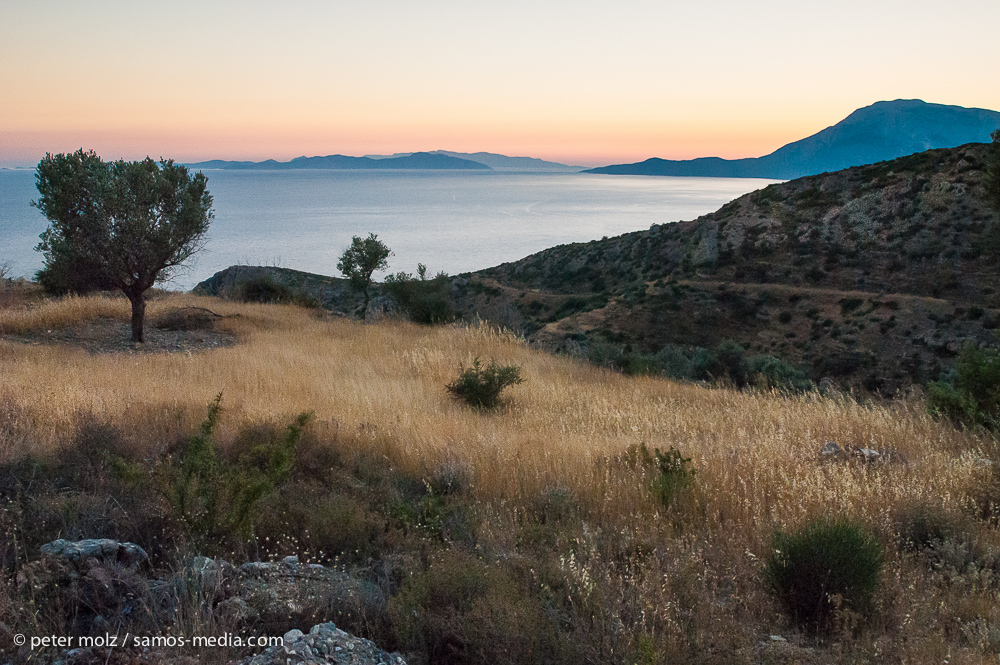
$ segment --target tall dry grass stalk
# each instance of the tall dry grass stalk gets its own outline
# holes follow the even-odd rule
[[[194,430],[210,400],[221,391],[226,412],[220,436],[252,421],[283,421],[304,410],[314,410],[319,426],[356,433],[356,440],[416,473],[431,473],[446,463],[470,470],[475,491],[481,498],[527,504],[550,488],[566,488],[588,513],[629,520],[657,509],[637,483],[613,472],[613,458],[637,443],[665,450],[672,445],[694,460],[706,520],[717,527],[757,530],[792,523],[823,513],[848,512],[876,526],[886,526],[896,505],[922,501],[953,507],[968,501],[967,491],[981,476],[985,441],[929,419],[916,404],[866,405],[850,400],[714,389],[653,378],[633,378],[533,350],[515,337],[484,326],[427,328],[400,322],[366,325],[291,306],[237,304],[183,295],[151,302],[149,316],[175,306],[206,306],[222,314],[240,314],[223,322],[240,342],[232,347],[190,354],[90,355],[78,349],[0,341],[0,398],[8,415],[0,425],[0,457],[7,459],[29,451],[58,450],[82,413],[118,424],[137,445],[148,446]],[[521,365],[526,382],[509,390],[509,405],[497,414],[472,410],[450,398],[444,387],[474,357]],[[23,333],[100,316],[128,318],[125,299],[95,297],[60,299],[32,309],[0,312],[0,331]],[[872,448],[893,448],[911,460],[908,465],[865,466],[821,463],[817,452],[826,440]]]
[[[215,439],[223,448],[263,421],[283,427],[302,411],[313,411],[313,445],[332,446],[345,469],[354,465],[346,490],[327,500],[327,512],[365,536],[367,507],[392,496],[376,484],[354,497],[364,463],[391,466],[395,478],[433,479],[454,474],[462,478],[457,507],[470,511],[473,536],[463,547],[442,536],[437,553],[420,531],[400,532],[391,519],[373,521],[388,540],[430,561],[439,557],[449,574],[494,563],[513,579],[562,610],[587,662],[644,662],[731,662],[803,662],[759,650],[785,623],[761,583],[761,564],[772,529],[796,525],[819,515],[848,515],[874,529],[889,545],[901,509],[927,505],[957,516],[990,489],[994,442],[929,419],[918,400],[866,404],[847,398],[712,389],[648,377],[629,377],[529,348],[522,340],[484,325],[429,328],[389,321],[367,325],[292,306],[242,304],[177,294],[150,302],[150,320],[174,306],[203,306],[228,317],[216,323],[236,337],[237,345],[194,353],[90,354],[74,347],[23,344],[22,337],[102,316],[128,320],[127,302],[112,297],[73,298],[0,310],[0,330],[19,337],[0,341],[0,463],[28,455],[57,455],[88,422],[112,425],[140,457],[157,458],[167,446],[191,435],[205,417],[207,404],[221,391],[224,413]],[[1000,647],[994,570],[980,564],[1000,549],[997,532],[986,520],[967,529],[978,559],[957,553],[928,561],[887,546],[890,561],[877,618],[807,662],[877,662],[884,656],[913,663],[995,663]],[[509,388],[507,406],[496,412],[475,411],[449,396],[445,386],[476,357],[521,366],[525,383]],[[668,509],[658,502],[635,458],[638,444],[663,450],[675,447],[696,468],[693,490]],[[893,450],[910,460],[906,465],[822,461],[818,451],[828,439],[843,445]],[[494,631],[503,637],[525,628],[517,622]],[[274,556],[296,550],[292,544],[274,543]],[[508,616],[518,617],[523,608],[518,596]],[[406,575],[429,575],[416,562]],[[331,468],[331,483],[346,482]],[[303,483],[301,501],[314,496]]]

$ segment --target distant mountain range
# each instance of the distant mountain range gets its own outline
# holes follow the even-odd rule
[[[512,157],[500,154],[486,152],[466,153],[438,150],[429,152],[429,154],[444,155],[474,161],[488,166],[495,170],[522,171],[578,172],[584,170],[583,166],[574,166],[528,157]],[[391,155],[366,155],[366,157],[382,160],[409,156],[414,153],[398,153]]]
[[[714,157],[683,160],[648,159],[639,163],[614,165],[590,169],[527,157],[514,157],[488,152],[465,153],[442,150],[357,157],[341,155],[299,157],[287,162],[268,160],[260,162],[215,160],[186,164],[190,167],[204,169],[255,170],[319,169],[363,170],[413,169],[430,170],[463,170],[585,173],[625,175],[770,178],[785,180],[889,160],[931,149],[956,147],[964,144],[989,141],[991,132],[1000,128],[1000,112],[984,109],[927,103],[920,100],[896,100],[879,102],[855,111],[842,121],[811,136],[786,145],[763,157],[730,160]]]
[[[380,159],[339,155],[307,157],[299,157],[287,162],[268,160],[260,162],[215,160],[186,164],[190,167],[204,169],[248,170],[284,170],[307,169],[348,170],[425,169],[430,170],[481,170],[490,171],[491,167],[483,163],[439,153],[418,152],[410,154]]]
[[[969,143],[990,141],[990,132],[1000,128],[1000,112],[984,109],[927,103],[920,100],[896,100],[879,102],[857,110],[840,122],[804,139],[789,144],[763,157],[730,160],[714,157],[685,160],[668,160],[653,158],[638,163],[615,165],[591,169],[587,173],[622,175],[693,176],[712,177],[755,177],[785,180],[889,160],[934,148],[951,148]]]

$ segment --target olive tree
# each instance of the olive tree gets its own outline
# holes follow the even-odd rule
[[[377,270],[385,270],[388,266],[388,259],[393,253],[383,242],[378,240],[376,234],[370,233],[367,238],[353,236],[351,245],[344,251],[338,262],[337,267],[345,278],[349,279],[352,286],[363,293],[364,297],[361,318],[366,318],[370,297],[370,287],[372,283],[372,275]]]
[[[58,290],[83,291],[95,289],[116,289],[122,291],[131,303],[132,342],[144,342],[145,293],[156,283],[167,279],[175,269],[203,247],[210,222],[213,217],[211,196],[207,188],[207,178],[201,173],[191,175],[186,168],[169,160],[153,160],[104,162],[94,152],[80,150],[71,154],[47,154],[35,170],[39,198],[31,203],[51,221],[36,249],[44,254],[44,266],[39,273],[39,282]]]

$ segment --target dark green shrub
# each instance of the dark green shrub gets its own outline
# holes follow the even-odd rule
[[[658,473],[654,478],[652,486],[654,492],[664,506],[670,508],[681,494],[689,489],[694,481],[695,471],[690,465],[692,459],[683,457],[672,445],[667,452],[663,453],[659,449],[655,449],[656,465]]]
[[[440,271],[435,277],[428,279],[426,275],[426,266],[418,263],[418,276],[403,272],[388,276],[385,280],[383,286],[385,290],[396,302],[402,311],[414,322],[431,325],[451,322],[455,319],[454,302],[447,274]]]
[[[221,412],[221,392],[209,406],[208,416],[201,426],[199,433],[189,439],[185,448],[172,460],[158,470],[161,489],[174,515],[186,525],[191,534],[197,537],[219,537],[230,534],[249,535],[257,516],[257,509],[292,473],[296,446],[311,415],[307,413],[300,414],[278,441],[261,443],[240,457],[235,464],[223,464],[219,458],[212,438]]]
[[[988,151],[987,164],[984,175],[984,187],[988,203],[993,206],[996,210],[1000,211],[1000,129],[991,133],[992,142],[989,146]]]
[[[968,343],[959,354],[954,369],[945,381],[931,382],[928,388],[927,408],[932,415],[945,417],[967,427],[981,427],[994,432],[1000,430],[1000,350],[981,348]]]
[[[460,375],[455,381],[447,385],[447,390],[456,397],[462,399],[471,406],[484,409],[493,409],[500,405],[500,394],[507,387],[522,383],[523,379],[520,374],[520,367],[512,365],[502,366],[491,360],[489,364],[484,367],[477,356],[470,368],[460,364]]]
[[[750,358],[747,364],[747,379],[749,383],[759,388],[776,388],[797,391],[807,391],[813,388],[813,383],[803,371],[776,357],[763,354],[758,354]]]
[[[295,296],[290,288],[270,275],[258,275],[239,283],[235,291],[235,298],[244,302],[271,303],[291,303]]]
[[[871,612],[884,560],[881,544],[872,534],[845,518],[831,519],[817,519],[792,532],[778,530],[773,537],[771,550],[765,562],[764,575],[769,588],[793,620],[805,629],[827,632],[834,627],[838,610],[844,609],[861,614]]]
[[[669,508],[693,486],[696,471],[691,466],[691,459],[683,457],[672,445],[666,453],[657,448],[651,453],[645,443],[632,444],[625,452],[616,458],[617,462],[629,469],[644,474],[649,480],[649,488],[665,508]]]
[[[694,379],[701,380],[730,381],[738,387],[747,385],[748,368],[746,354],[742,346],[732,340],[724,340],[711,350],[703,365],[694,368]]]
[[[935,547],[953,535],[955,529],[952,518],[943,510],[939,507],[923,504],[919,504],[902,509],[896,516],[896,527],[900,536],[901,546],[905,549],[911,551],[919,551]]]
[[[839,301],[841,308],[841,315],[844,316],[857,309],[864,303],[863,299],[857,298],[844,298]]]
[[[504,567],[488,563],[468,554],[453,550],[443,552],[429,561],[426,569],[407,576],[399,593],[391,598],[389,612],[397,632],[400,648],[414,655],[417,662],[457,665],[488,663],[499,665],[510,664],[583,662],[558,635],[557,625],[536,596]]]
[[[748,356],[742,346],[730,340],[725,340],[712,349],[668,344],[655,353],[642,353],[613,343],[597,341],[589,344],[587,356],[590,361],[600,365],[610,367],[629,375],[660,375],[679,380],[718,382],[729,383],[738,387],[778,388],[785,390],[805,391],[813,388],[813,383],[804,372],[778,358],[762,354]]]

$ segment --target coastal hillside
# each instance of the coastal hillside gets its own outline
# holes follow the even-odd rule
[[[542,348],[576,355],[631,373],[659,373],[688,380],[727,379],[716,369],[691,369],[715,349],[735,346],[761,363],[782,362],[782,372],[795,374],[795,385],[826,384],[888,395],[936,380],[949,370],[966,344],[997,346],[1000,321],[1000,216],[986,199],[984,176],[990,145],[972,144],[775,184],[741,197],[696,220],[654,226],[649,229],[603,240],[554,247],[512,263],[419,286],[423,319],[485,319],[515,331]],[[344,280],[279,268],[233,266],[197,286],[198,293],[241,299],[309,302],[351,316],[362,301]],[[373,291],[373,312],[406,315],[382,284]],[[259,293],[246,295],[247,284]]]
[[[814,380],[830,377],[872,389],[891,390],[935,378],[967,341],[995,344],[993,331],[1000,325],[1000,220],[985,198],[983,175],[988,145],[972,144],[956,148],[933,150],[887,162],[797,179],[750,193],[695,221],[667,224],[605,240],[561,246],[466,276],[459,286],[462,311],[488,312],[554,349],[586,349],[596,342],[609,342],[644,353],[656,353],[668,345],[707,346],[731,339],[754,351],[772,354],[804,367]]]
[[[838,123],[804,139],[789,144],[764,157],[729,160],[713,157],[688,160],[667,160],[656,158],[633,164],[621,164],[592,169],[589,173],[625,175],[694,176],[717,177],[748,177],[790,179],[888,160],[935,148],[950,148],[968,143],[988,141],[991,132],[1000,127],[1000,112],[984,109],[927,103],[920,100],[896,100],[879,102],[857,110]]]

